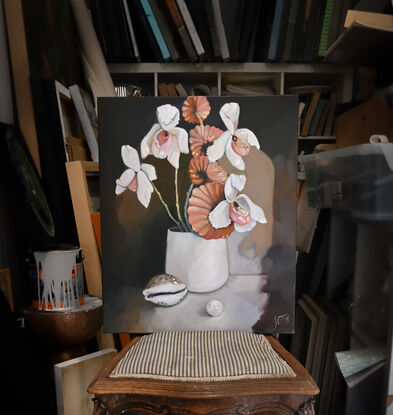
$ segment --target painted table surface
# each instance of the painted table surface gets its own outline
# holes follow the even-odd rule
[[[252,327],[259,319],[268,299],[268,294],[263,291],[263,287],[269,282],[265,275],[230,275],[224,286],[215,291],[207,293],[200,293],[188,292],[184,300],[175,306],[167,307],[156,306],[152,303],[146,302],[142,294],[142,288],[130,287],[125,287],[120,295],[124,298],[119,301],[126,303],[129,308],[124,314],[128,317],[121,322],[120,332],[142,332],[145,326],[151,327],[153,331],[165,330],[169,331],[174,330],[180,326],[191,330],[197,327],[203,327],[207,330],[214,329],[219,325],[221,329],[243,330],[245,326]],[[206,310],[206,304],[212,300],[219,300],[225,308],[220,316],[210,317]],[[143,311],[137,316],[131,310],[136,307]],[[104,318],[111,319],[110,310],[106,311]],[[132,316],[139,320],[131,321]],[[238,315],[242,315],[242,319],[238,320]],[[237,321],[238,327],[233,325]]]
[[[296,378],[257,379],[215,382],[188,382],[117,378],[109,378],[110,374],[118,362],[125,354],[140,338],[136,338],[131,342],[101,371],[88,387],[88,391],[95,396],[95,408],[94,415],[113,414],[176,414],[180,415],[225,414],[262,414],[268,410],[291,415],[314,415],[313,400],[319,392],[317,385],[303,366],[288,352],[281,346],[277,339],[271,336],[266,336],[269,342],[277,353],[289,364],[296,374]]]

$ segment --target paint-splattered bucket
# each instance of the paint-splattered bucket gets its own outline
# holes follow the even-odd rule
[[[84,293],[83,272],[82,257],[80,247],[66,249],[56,249],[48,251],[35,251],[28,260],[30,281],[32,282],[32,304],[34,308],[41,310],[57,311],[74,309],[78,308],[84,304]]]

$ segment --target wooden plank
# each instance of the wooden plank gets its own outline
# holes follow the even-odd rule
[[[81,165],[83,168],[85,172],[94,172],[98,173],[99,171],[99,164],[98,162],[88,161],[80,161]]]
[[[379,96],[375,96],[370,99],[362,103],[337,117],[336,142],[337,148],[341,148],[368,143],[371,135],[378,131],[378,134],[385,135],[391,140],[393,139],[393,109],[387,105],[383,97]]]
[[[41,177],[41,169],[38,144],[33,102],[30,84],[30,72],[23,15],[22,0],[4,0],[4,7],[6,19],[10,54],[13,77],[14,89],[17,113],[18,121],[19,126],[35,165]]]
[[[88,294],[102,298],[102,274],[99,250],[91,217],[91,211],[88,188],[87,184],[86,173],[98,173],[99,169],[98,163],[87,161],[75,161],[66,163],[66,167],[70,190],[73,206],[80,247],[84,258],[84,267]],[[112,334],[104,334],[102,326],[97,335],[97,340],[100,351],[105,348],[115,347],[114,339]]]
[[[348,28],[356,21],[358,21],[371,26],[382,29],[393,29],[393,16],[389,14],[385,14],[356,10],[348,10],[345,20],[344,24],[344,28]]]
[[[92,172],[94,166],[77,161],[66,163],[66,167],[73,206],[79,241],[84,258],[84,267],[88,292],[90,295],[102,297],[102,281],[100,257],[97,244],[93,225],[91,219],[91,212],[86,175],[86,171]],[[85,170],[85,166],[90,170]]]

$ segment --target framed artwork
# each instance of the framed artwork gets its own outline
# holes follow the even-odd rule
[[[57,103],[58,107],[59,117],[63,139],[66,158],[67,161],[70,161],[69,157],[68,144],[68,136],[81,137],[81,132],[80,123],[71,98],[70,90],[57,81],[54,81],[55,85]]]
[[[98,130],[98,123],[96,114],[94,106],[92,101],[89,95],[77,85],[72,85],[69,89],[71,96],[78,114],[85,137],[90,150],[92,160],[98,163],[98,144],[97,140]]]
[[[104,314],[104,332],[145,333],[163,330],[242,330],[269,333],[291,333],[294,327],[297,139],[298,102],[296,96],[242,97],[191,97],[103,98],[99,100],[100,186],[102,225],[102,259]]]
[[[312,311],[303,298],[298,299],[298,306],[296,310],[296,327],[295,334],[292,339],[291,348],[291,352],[308,371],[311,372],[313,368],[314,357],[318,331],[318,316]]]
[[[315,348],[315,355],[312,368],[310,372],[318,385],[322,385],[324,366],[326,355],[326,351],[328,340],[328,332],[329,326],[328,317],[324,310],[320,306],[317,302],[312,299],[308,294],[303,294],[302,298],[308,306],[313,313],[317,316],[318,320],[318,328],[316,337]]]

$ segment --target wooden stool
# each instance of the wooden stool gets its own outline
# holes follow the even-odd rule
[[[262,415],[270,411],[293,415],[314,415],[313,399],[319,393],[319,389],[304,367],[289,353],[281,346],[277,339],[271,336],[266,336],[273,349],[289,364],[295,373],[297,377],[285,379],[281,378],[273,379],[243,380],[211,382],[190,382],[121,378],[114,378],[108,377],[116,365],[128,351],[141,338],[136,338],[125,347],[96,377],[88,387],[88,391],[95,395],[94,415],[113,415],[117,414],[132,415],[174,414],[181,415],[218,414]]]

